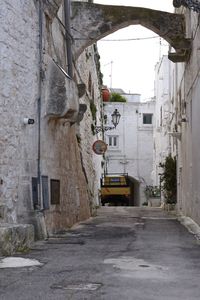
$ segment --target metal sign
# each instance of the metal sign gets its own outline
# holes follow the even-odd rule
[[[101,155],[105,153],[107,149],[107,145],[104,141],[100,140],[96,140],[98,141],[95,141],[92,147],[94,152],[99,155]]]

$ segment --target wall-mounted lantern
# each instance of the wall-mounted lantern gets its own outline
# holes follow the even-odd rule
[[[117,109],[115,109],[111,116],[112,118],[112,122],[114,126],[96,126],[95,129],[95,133],[98,133],[102,131],[103,132],[110,130],[115,129],[119,123],[121,115]]]

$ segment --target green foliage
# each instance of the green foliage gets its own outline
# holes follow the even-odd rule
[[[147,197],[147,198],[154,197],[160,198],[159,197],[161,196],[161,192],[159,187],[158,186],[154,186],[148,185],[148,187],[147,185],[145,189],[145,193]]]
[[[111,93],[110,102],[127,102],[126,98],[118,93]]]
[[[166,203],[173,204],[175,204],[177,201],[177,183],[176,164],[176,158],[172,158],[172,156],[170,155],[167,157],[166,158],[164,163],[160,163],[160,167],[163,168],[163,172],[161,175],[162,190],[166,201]]]
[[[93,121],[97,122],[96,121],[96,116],[97,110],[96,106],[92,101],[90,104],[90,108],[92,116]]]

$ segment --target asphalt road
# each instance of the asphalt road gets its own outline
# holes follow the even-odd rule
[[[83,223],[68,232],[45,241],[36,243],[29,253],[15,255],[15,258],[34,259],[42,265],[19,267],[7,267],[1,263],[0,274],[0,300],[35,300],[39,299],[58,300],[70,299],[75,300],[171,300],[200,300],[200,243],[174,217],[170,216],[158,209],[146,209],[118,207],[104,207],[98,212],[98,216]]]

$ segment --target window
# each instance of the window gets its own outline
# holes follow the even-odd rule
[[[33,205],[34,209],[37,209],[39,204],[38,195],[38,178],[36,177],[32,177],[32,197]]]
[[[51,179],[51,203],[52,205],[59,204],[60,204],[60,180],[57,180]]]
[[[152,120],[153,114],[148,113],[144,113],[146,114],[143,114],[143,124],[152,124]]]
[[[113,147],[114,148],[118,147],[118,136],[108,136],[108,143],[109,147]]]

